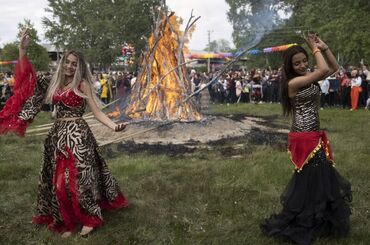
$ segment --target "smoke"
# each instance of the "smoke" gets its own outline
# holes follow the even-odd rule
[[[245,5],[240,6],[235,10],[236,18],[230,18],[233,22],[234,31],[233,35],[235,43],[239,48],[235,55],[240,54],[243,50],[247,50],[252,48],[259,44],[262,38],[280,25],[282,21],[281,11],[283,7],[279,0],[265,0],[263,1],[257,1],[251,4]]]

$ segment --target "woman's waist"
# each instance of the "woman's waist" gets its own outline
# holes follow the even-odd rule
[[[291,133],[296,134],[294,133],[301,134],[314,134],[319,132],[319,133],[323,131],[321,130],[319,125],[314,126],[316,127],[309,127],[303,128],[291,127],[290,131],[288,132]]]
[[[84,110],[57,110],[59,109],[58,107],[55,114],[55,118],[57,119],[62,118],[82,118],[84,114]]]
[[[63,117],[58,117],[57,116],[56,121],[72,121],[83,120],[83,117],[81,116],[67,116]]]
[[[304,121],[300,120],[298,121],[293,121],[292,125],[291,126],[291,131],[294,132],[310,132],[319,131],[320,129],[320,124],[319,120],[313,120],[307,121],[309,120]]]

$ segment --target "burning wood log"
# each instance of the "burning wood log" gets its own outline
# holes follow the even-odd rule
[[[185,38],[193,25],[199,18],[194,18],[192,14],[184,32],[180,32],[180,25],[175,14],[172,11],[168,16],[166,11],[160,10],[155,24],[155,28],[148,40],[148,47],[141,64],[141,70],[137,76],[137,80],[131,93],[130,102],[125,111],[126,115],[133,119],[142,119],[164,121],[198,121],[202,119],[200,112],[193,100],[188,100],[180,105],[178,104],[191,94],[191,82],[187,79],[184,55],[184,50],[187,51]]]

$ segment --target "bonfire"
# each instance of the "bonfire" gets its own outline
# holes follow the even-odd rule
[[[194,22],[199,19],[191,15],[184,32],[180,31],[180,24],[177,17],[172,11],[168,16],[166,12],[159,12],[154,30],[148,40],[147,51],[143,54],[141,62],[141,68],[131,94],[129,105],[125,109],[126,116],[135,120],[140,119],[144,120],[165,121],[198,121],[203,118],[193,99],[187,99],[191,92],[191,83],[187,77],[186,64],[183,53],[188,51],[185,42],[187,41],[193,27]]]

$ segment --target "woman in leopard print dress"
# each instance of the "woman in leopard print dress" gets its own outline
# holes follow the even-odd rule
[[[103,224],[101,209],[115,209],[127,207],[128,203],[122,194],[116,180],[109,171],[106,163],[100,154],[97,143],[87,123],[82,117],[88,104],[96,119],[113,130],[120,131],[125,128],[126,123],[116,124],[112,121],[98,108],[92,88],[91,74],[81,53],[74,51],[67,52],[61,60],[57,70],[50,82],[44,77],[36,77],[31,65],[28,61],[26,55],[26,49],[28,45],[28,34],[26,30],[22,35],[19,51],[20,57],[17,69],[19,74],[18,79],[18,86],[24,95],[24,91],[28,91],[28,98],[22,103],[17,103],[21,106],[17,117],[13,116],[5,118],[5,112],[0,112],[0,125],[11,125],[7,129],[23,134],[27,125],[39,111],[46,97],[46,102],[52,102],[56,108],[56,120],[51,128],[45,141],[43,159],[39,180],[36,214],[33,218],[34,223],[48,225],[49,229],[60,233],[65,237],[71,235],[78,225],[82,225],[81,235],[85,236],[94,229]],[[8,105],[8,113],[10,109],[14,105]]]

